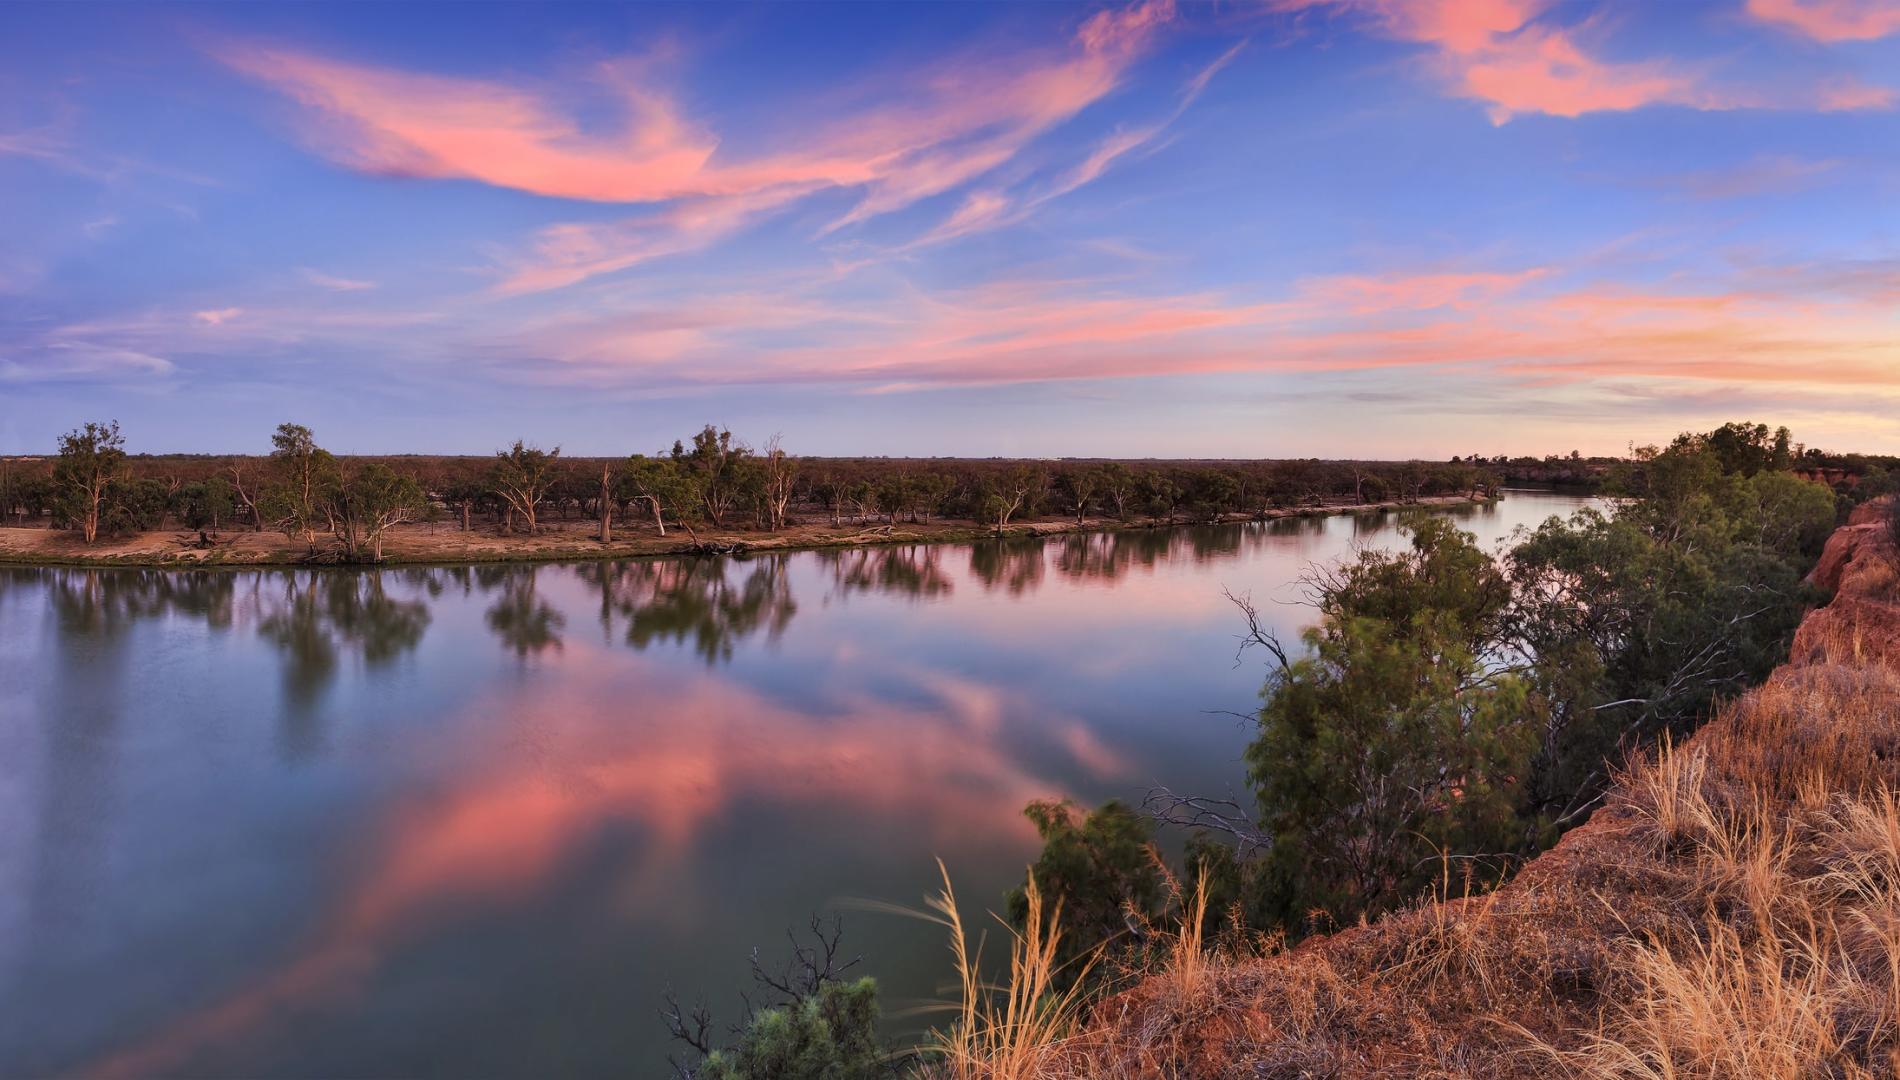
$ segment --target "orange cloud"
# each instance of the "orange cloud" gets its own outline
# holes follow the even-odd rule
[[[1900,3],[1893,0],[1748,0],[1746,11],[1754,18],[1823,42],[1874,40],[1900,31]]]

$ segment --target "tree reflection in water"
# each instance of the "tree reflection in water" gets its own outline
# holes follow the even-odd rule
[[[35,569],[8,570],[6,578],[18,586],[43,582],[63,635],[95,641],[115,637],[140,621],[173,613],[198,618],[214,629],[227,629],[233,625],[237,582],[233,575],[217,573],[186,573],[159,570]]]
[[[970,567],[972,575],[990,592],[1000,588],[1015,596],[1033,592],[1040,585],[1045,567],[1045,540],[992,540],[972,544],[970,551]]]
[[[537,595],[539,568],[530,566],[482,567],[477,574],[486,591],[500,588],[501,595],[485,614],[487,624],[520,661],[550,649],[559,650],[566,619],[552,604]]]
[[[788,555],[777,554],[746,559],[690,558],[589,564],[578,568],[581,578],[600,591],[602,629],[611,637],[616,619],[624,620],[624,641],[639,650],[657,642],[688,644],[708,665],[731,660],[737,641],[762,631],[769,640],[777,640],[797,611],[788,576]]]
[[[359,654],[366,668],[378,670],[418,645],[432,617],[424,600],[391,597],[384,572],[328,570],[274,575],[266,580],[282,588],[260,591],[259,635],[278,650],[284,659],[283,678],[287,707],[283,715],[283,751],[289,758],[306,758],[320,747],[322,738],[315,721],[315,705],[337,673],[340,657],[346,648]]]
[[[814,553],[817,559],[830,569],[837,595],[846,596],[862,593],[891,593],[913,598],[931,598],[950,594],[953,582],[940,565],[940,547],[929,545],[889,545],[870,547],[823,549]]]

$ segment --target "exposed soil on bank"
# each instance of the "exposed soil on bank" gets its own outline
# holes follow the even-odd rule
[[[383,537],[384,564],[434,564],[573,561],[703,553],[784,551],[897,543],[964,542],[996,538],[998,530],[966,520],[852,524],[799,524],[774,533],[746,530],[669,527],[663,538],[650,525],[616,524],[612,543],[600,543],[596,521],[545,522],[536,535],[502,533],[492,525],[479,525],[464,532],[456,522],[397,526]],[[167,530],[103,539],[88,547],[75,532],[42,528],[0,528],[0,564],[176,567],[300,565],[317,561],[302,539],[287,539],[282,533],[224,530],[204,546],[196,532]],[[1001,534],[1011,538],[1182,525],[1190,522],[1088,518],[1013,522]],[[1431,496],[1411,503],[1383,502],[1278,509],[1251,516],[1226,515],[1224,521],[1264,520],[1408,508],[1466,505],[1476,501],[1463,496]],[[317,537],[321,554],[334,547],[327,536]]]

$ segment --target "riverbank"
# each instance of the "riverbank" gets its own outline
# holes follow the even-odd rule
[[[385,535],[383,565],[565,562],[691,554],[773,552],[894,544],[970,542],[997,538],[998,530],[968,520],[858,525],[800,524],[775,533],[737,530],[671,528],[664,538],[645,528],[616,527],[616,539],[600,543],[594,521],[551,522],[534,536],[501,533],[491,526],[464,531],[452,522],[398,526]],[[0,528],[0,565],[199,568],[308,565],[314,561],[306,544],[277,532],[224,531],[210,546],[201,546],[196,532],[164,530],[106,539],[87,547],[75,532],[42,528]],[[1222,521],[1270,520],[1416,508],[1440,508],[1483,504],[1492,500],[1462,496],[1431,496],[1409,503],[1390,501],[1267,510],[1259,515],[1224,515]],[[1049,519],[1014,523],[1001,531],[1004,538],[1029,538],[1073,533],[1173,527],[1206,522],[1089,518],[1081,521]]]
[[[1685,741],[1627,769],[1595,815],[1494,892],[1469,894],[1451,867],[1438,900],[1281,951],[1268,943],[1249,956],[1193,956],[1094,1008],[1093,1022],[1053,1051],[1036,1080],[1113,1076],[1252,1080],[1261,1076],[1574,1078],[1888,1076],[1900,1057],[1900,923],[1900,710],[1900,563],[1886,525],[1867,507],[1833,536],[1810,581],[1834,596],[1804,618],[1785,663]]]

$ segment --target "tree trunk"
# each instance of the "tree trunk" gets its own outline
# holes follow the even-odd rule
[[[660,501],[655,498],[649,498],[655,524],[660,537],[664,537],[666,534],[662,508]]]
[[[610,543],[612,539],[611,523],[612,505],[610,494],[610,465],[603,464],[599,496],[600,523],[599,539],[602,544]]]

